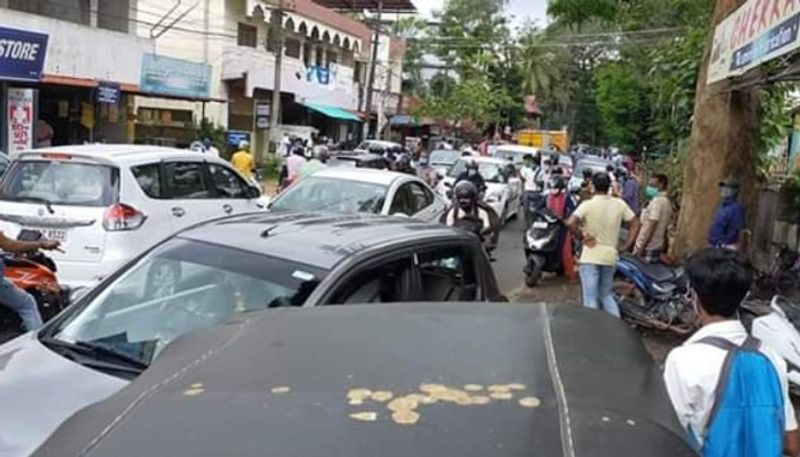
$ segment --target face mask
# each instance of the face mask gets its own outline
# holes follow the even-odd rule
[[[722,198],[723,199],[727,199],[732,198],[736,196],[736,190],[732,188],[728,187],[722,187],[720,190],[720,194]]]
[[[468,176],[475,176],[477,173],[477,171],[473,169],[469,169],[471,170],[468,170]]]
[[[646,199],[652,199],[656,197],[659,193],[659,189],[654,186],[647,186],[644,193]]]

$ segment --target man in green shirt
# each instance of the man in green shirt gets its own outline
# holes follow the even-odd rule
[[[622,250],[628,250],[634,243],[639,227],[639,222],[635,214],[622,199],[607,194],[611,185],[610,177],[605,173],[597,173],[592,178],[594,196],[580,205],[566,223],[582,243],[583,247],[580,263],[580,273],[582,290],[583,306],[594,309],[602,309],[608,313],[620,317],[619,308],[613,296],[613,278],[618,258],[618,243],[623,222],[630,223],[628,239]]]

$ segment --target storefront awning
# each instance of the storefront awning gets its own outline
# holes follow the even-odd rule
[[[301,102],[300,104],[310,109],[320,113],[328,117],[344,121],[357,122],[362,122],[360,118],[354,114],[340,108],[311,102]]]

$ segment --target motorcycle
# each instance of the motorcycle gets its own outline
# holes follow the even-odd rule
[[[531,221],[523,236],[523,244],[526,264],[523,270],[525,275],[525,282],[528,287],[535,287],[541,279],[543,272],[559,273],[563,272],[563,263],[561,259],[561,247],[558,242],[560,229],[563,224],[552,212],[545,208],[539,206],[532,210]]]
[[[800,394],[800,331],[800,308],[780,295],[775,295],[769,304],[761,301],[745,300],[740,309],[740,319],[751,335],[761,341],[773,351],[786,360],[791,391],[796,395]]]
[[[664,264],[649,264],[630,254],[622,253],[617,263],[614,281],[614,294],[623,318],[633,324],[648,328],[671,331],[681,335],[687,335],[695,329],[696,314],[687,296],[688,282],[682,267],[673,268]]]
[[[41,252],[29,254],[2,255],[2,260],[4,267],[3,276],[10,280],[13,284],[31,294],[36,301],[43,321],[48,321],[67,307],[71,300],[79,291],[70,289],[59,284],[56,274],[57,270],[55,262],[49,257]],[[20,318],[13,310],[4,306],[0,302],[0,340],[4,341],[20,334],[24,333]],[[42,238],[41,232],[22,229],[17,239],[23,241],[35,241]]]

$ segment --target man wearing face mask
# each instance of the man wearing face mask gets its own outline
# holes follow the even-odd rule
[[[722,247],[730,249],[737,250],[738,248],[740,234],[745,227],[745,218],[743,206],[737,201],[739,185],[733,178],[729,178],[719,183],[721,202],[712,223],[708,237],[709,245],[713,247]]]
[[[477,162],[472,160],[467,163],[466,170],[459,175],[455,181],[455,185],[463,181],[471,182],[477,189],[479,194],[484,192],[486,189],[485,181],[479,172],[479,166]]]
[[[668,178],[662,174],[654,174],[645,190],[645,197],[649,202],[641,216],[641,228],[635,244],[634,254],[649,263],[659,263],[667,247],[667,230],[673,215],[673,208],[667,194]]]

